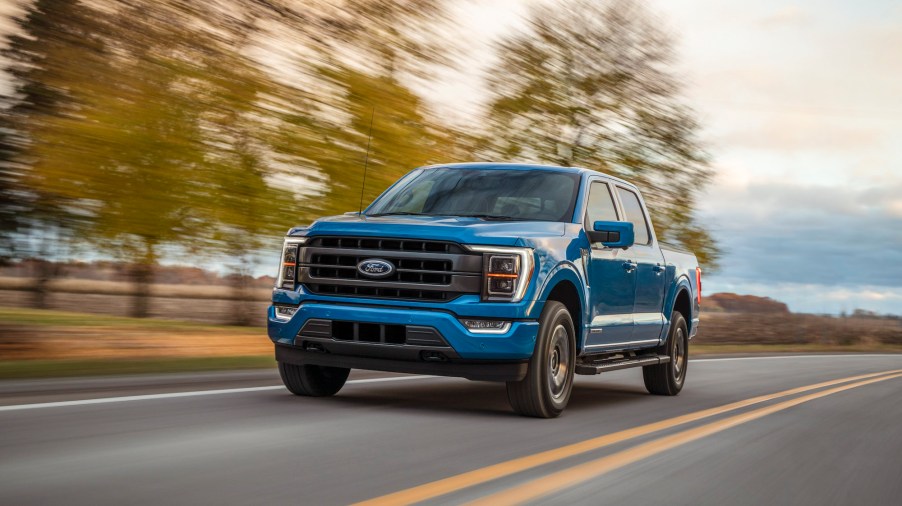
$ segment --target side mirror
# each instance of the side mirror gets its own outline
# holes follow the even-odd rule
[[[593,231],[587,233],[593,243],[601,242],[605,247],[614,248],[627,248],[633,245],[635,241],[633,225],[631,222],[607,221],[597,221],[593,223]]]

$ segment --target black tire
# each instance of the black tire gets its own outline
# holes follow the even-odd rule
[[[660,354],[668,355],[671,359],[668,363],[643,367],[644,382],[649,394],[672,396],[678,395],[684,385],[688,366],[688,354],[689,350],[688,329],[685,319],[681,313],[674,311],[671,318],[671,325],[666,342],[656,351]]]
[[[572,391],[576,352],[575,330],[571,315],[562,303],[555,301],[548,301],[545,306],[539,320],[540,324],[535,350],[529,362],[527,375],[522,381],[507,382],[507,393],[510,404],[514,411],[523,416],[542,418],[553,418],[559,416],[567,405]]]
[[[344,386],[351,369],[344,368],[328,367],[312,365],[301,365],[279,362],[278,367],[283,383],[289,391],[295,395],[316,397],[333,396]]]

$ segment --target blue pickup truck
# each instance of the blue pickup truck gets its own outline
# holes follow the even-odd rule
[[[385,191],[365,211],[320,219],[308,226],[291,228],[284,241],[280,269],[268,314],[268,330],[284,384],[294,395],[329,396],[341,390],[352,368],[447,376],[505,382],[511,407],[522,415],[547,418],[559,416],[569,401],[575,375],[642,366],[645,385],[651,394],[678,395],[686,379],[689,339],[697,333],[702,275],[694,255],[659,245],[639,189],[627,182],[592,170],[535,165],[474,163],[431,166],[413,170]]]

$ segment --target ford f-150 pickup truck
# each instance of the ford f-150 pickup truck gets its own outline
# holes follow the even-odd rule
[[[698,332],[701,276],[694,254],[660,246],[639,190],[630,183],[592,170],[535,165],[472,163],[423,167],[406,174],[362,212],[320,219],[310,225],[290,229],[284,242],[279,273],[268,314],[268,329],[283,382],[294,395],[329,396],[341,390],[352,368],[504,381],[512,408],[522,415],[549,418],[558,416],[568,404],[575,374],[592,374],[631,367],[642,367],[645,385],[651,394],[677,395],[686,381],[689,339]]]

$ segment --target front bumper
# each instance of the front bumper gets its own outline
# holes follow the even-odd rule
[[[444,340],[449,348],[448,358],[454,361],[488,360],[495,361],[527,361],[533,353],[539,322],[532,320],[513,320],[507,332],[496,334],[472,333],[459,322],[459,316],[445,310],[435,309],[333,303],[318,301],[305,301],[299,305],[296,313],[287,321],[276,319],[274,306],[270,306],[268,313],[268,333],[273,342],[280,345],[294,346],[303,349],[305,338],[298,335],[309,319],[317,319],[383,325],[401,325],[433,328]],[[370,356],[389,359],[416,360],[417,356],[409,351],[422,351],[416,347],[379,343],[349,343],[336,341],[332,344],[318,337],[319,342],[328,348],[339,350],[342,355]],[[436,362],[426,362],[428,366]]]
[[[527,375],[527,360],[497,361],[474,361],[452,360],[445,362],[432,362],[349,355],[340,355],[306,350],[298,346],[285,345],[277,343],[275,347],[276,361],[301,365],[313,365],[405,373],[461,377],[473,380],[486,381],[520,381]]]

